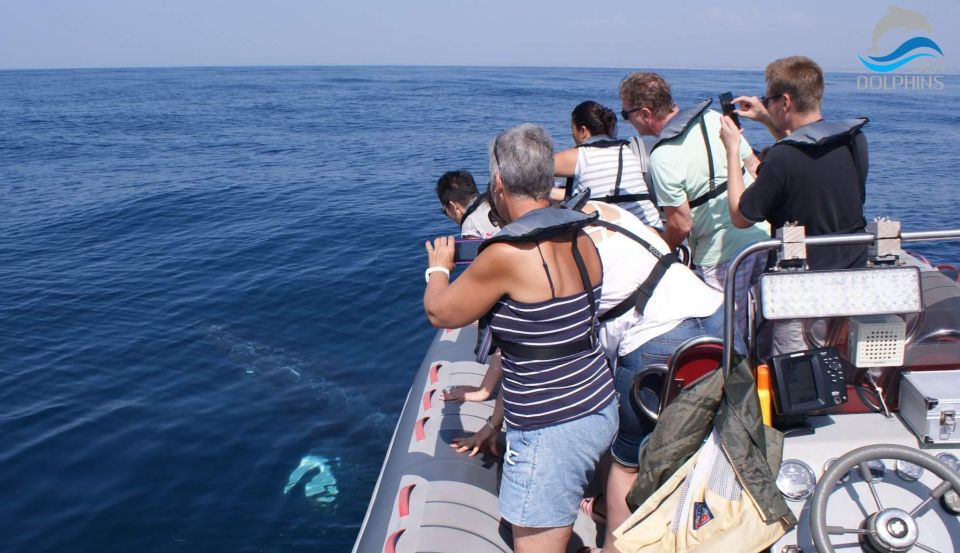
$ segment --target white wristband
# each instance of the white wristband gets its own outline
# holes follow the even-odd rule
[[[425,281],[429,284],[429,279],[431,274],[435,272],[440,272],[444,273],[449,280],[450,275],[450,271],[446,267],[438,266],[434,266],[426,269],[425,274]]]

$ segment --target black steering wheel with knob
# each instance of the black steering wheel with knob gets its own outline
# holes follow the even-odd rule
[[[937,549],[922,544],[916,518],[921,511],[951,490],[960,494],[960,476],[938,459],[917,449],[899,445],[882,444],[862,447],[851,451],[831,463],[819,481],[813,494],[810,520],[812,537],[818,553],[835,553],[829,535],[856,534],[865,549],[882,553],[896,553],[908,551],[914,548],[932,553],[939,553]],[[928,497],[910,511],[883,505],[870,469],[867,464],[869,460],[893,459],[906,461],[929,471],[943,481],[931,490]],[[859,467],[861,475],[868,485],[877,507],[876,511],[866,518],[861,528],[846,528],[826,525],[826,513],[828,500],[838,481],[854,467]]]

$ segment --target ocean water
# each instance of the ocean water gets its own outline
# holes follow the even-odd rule
[[[456,230],[440,213],[433,187],[440,173],[465,167],[486,183],[486,145],[497,132],[522,121],[544,124],[561,147],[570,147],[569,112],[581,100],[594,99],[619,110],[616,87],[628,70],[496,68],[313,67],[26,71],[0,71],[0,522],[0,550],[13,552],[348,551],[355,539],[409,383],[434,333],[422,313],[423,240]],[[907,230],[956,227],[960,168],[960,82],[947,75],[943,91],[861,91],[853,74],[829,74],[825,110],[828,117],[868,116],[871,163],[866,214],[898,216]],[[761,72],[664,71],[681,105],[723,92],[763,94]],[[307,498],[309,476],[287,487],[292,471],[319,458],[338,486]],[[935,261],[960,263],[960,247],[914,247]],[[756,147],[772,142],[761,127],[747,123],[746,134]]]

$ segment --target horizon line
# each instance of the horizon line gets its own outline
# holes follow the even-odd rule
[[[464,64],[459,65],[449,64],[393,64],[371,63],[339,64],[331,63],[329,64],[301,64],[205,65],[136,65],[102,66],[30,67],[0,67],[0,72],[67,71],[122,70],[202,69],[244,69],[267,68],[314,68],[329,67],[346,68],[350,67],[429,68],[482,68],[496,69],[500,68],[513,69],[582,69],[586,70],[605,69],[617,69],[632,70],[628,67],[613,65],[602,65],[589,67],[576,65],[526,65],[522,64],[504,65]],[[690,66],[660,67],[654,66],[635,66],[633,70],[645,69],[661,70],[700,71],[763,72],[763,68],[714,67]],[[877,73],[853,68],[836,69],[832,68],[824,68],[824,73],[857,74],[875,75]],[[920,74],[939,75],[960,75],[960,69],[951,71],[912,73],[890,73],[890,75],[916,75]]]

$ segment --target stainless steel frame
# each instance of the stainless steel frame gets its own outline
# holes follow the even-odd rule
[[[735,274],[744,259],[755,252],[771,250],[780,247],[782,243],[780,240],[771,239],[755,243],[747,247],[734,257],[727,272],[724,290],[724,345],[723,366],[725,374],[729,374],[732,364],[734,332],[734,290]],[[875,234],[862,233],[854,234],[808,237],[804,241],[807,246],[855,244],[871,244],[876,238]],[[909,232],[902,232],[899,239],[903,242],[911,242],[960,239],[960,228],[950,230]]]

